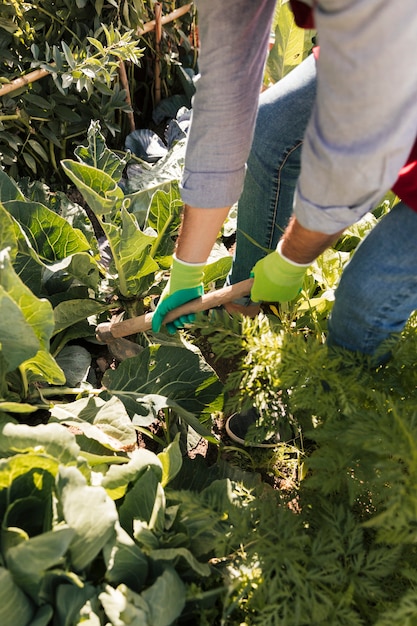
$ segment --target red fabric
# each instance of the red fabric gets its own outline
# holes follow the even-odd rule
[[[291,9],[292,9],[297,26],[307,29],[314,29],[314,18],[312,8],[301,0],[290,0]]]
[[[392,189],[397,196],[408,206],[417,212],[417,139],[406,163],[400,171],[396,182]]]

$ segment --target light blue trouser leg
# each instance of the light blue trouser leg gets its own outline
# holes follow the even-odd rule
[[[341,346],[353,351],[358,351],[372,355],[376,352],[382,342],[402,330],[411,313],[417,309],[417,213],[401,202],[382,218],[357,249],[343,273],[337,290],[335,303],[329,322],[328,344]]]
[[[311,55],[289,74],[260,95],[260,101],[253,141],[248,161],[244,187],[238,206],[236,249],[235,257],[228,281],[232,284],[248,278],[255,263],[268,252],[275,248],[292,212],[294,192],[300,169],[300,155],[302,142],[315,97],[316,77],[315,60]]]

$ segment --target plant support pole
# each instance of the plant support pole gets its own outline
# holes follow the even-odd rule
[[[192,2],[175,10],[161,18],[161,24],[164,25],[173,21],[186,14],[190,10],[193,5]],[[142,28],[137,30],[137,35],[141,36],[155,29],[156,21],[152,19],[152,21],[145,23]]]
[[[31,72],[24,76],[17,78],[13,80],[9,83],[3,85],[0,89],[0,97],[17,90],[48,75],[50,72],[44,69],[38,69]]]
[[[119,65],[119,75],[121,84],[123,88],[126,92],[126,101],[128,105],[132,108],[132,102],[130,93],[130,89],[126,69],[125,62],[122,60]],[[133,109],[127,113],[130,127],[130,130],[132,133],[135,129],[135,123]]]
[[[156,2],[155,5],[155,72],[154,70],[155,79],[154,106],[158,105],[161,99],[161,67],[160,54],[162,34],[162,6],[160,2]]]

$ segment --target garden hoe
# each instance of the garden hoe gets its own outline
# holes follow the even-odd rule
[[[144,315],[120,321],[116,317],[113,321],[96,325],[96,337],[99,342],[108,346],[110,352],[117,360],[121,361],[136,355],[142,350],[141,346],[122,338],[141,332],[145,332],[151,330],[153,313],[149,312]],[[183,315],[200,312],[215,308],[242,297],[249,295],[254,280],[251,278],[246,280],[205,294],[169,312],[164,319],[164,324]]]

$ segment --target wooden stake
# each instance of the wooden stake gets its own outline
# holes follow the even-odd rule
[[[31,72],[24,76],[17,78],[13,80],[9,83],[3,85],[0,89],[0,97],[17,90],[48,75],[50,72],[44,69],[38,69]]]
[[[129,106],[132,107],[132,102],[130,93],[130,89],[126,69],[125,62],[121,61],[119,65],[119,74],[121,85],[125,89],[126,93],[126,101]],[[129,121],[130,129],[132,133],[135,129],[135,122],[133,110],[127,113]]]
[[[154,106],[158,105],[161,99],[161,67],[160,54],[162,34],[162,6],[160,2],[156,2],[154,6],[155,6],[155,65],[154,78],[155,82],[154,91]]]
[[[173,21],[186,14],[190,10],[193,5],[193,1],[191,3],[184,5],[161,18],[161,24],[164,25]],[[154,30],[156,26],[156,20],[153,20],[144,24],[142,29],[137,29],[137,33],[140,37],[145,34]]]

